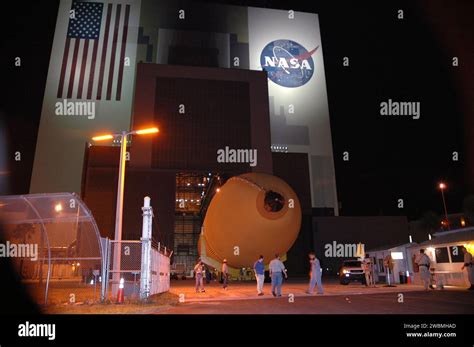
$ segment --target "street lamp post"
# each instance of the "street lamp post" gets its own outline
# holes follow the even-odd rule
[[[114,250],[113,273],[113,281],[118,283],[120,279],[121,258],[120,243],[122,239],[123,203],[125,175],[127,147],[128,135],[139,135],[150,134],[159,132],[157,127],[140,130],[136,130],[127,132],[125,131],[119,134],[111,134],[98,136],[91,138],[96,141],[110,140],[117,137],[121,138],[119,170],[117,189],[116,214],[115,219],[115,235],[116,247]]]
[[[450,222],[449,224],[447,209],[444,194],[444,190],[446,187],[447,186],[443,183],[441,183],[440,182],[439,187],[441,191],[442,198],[444,209],[446,222],[448,229],[449,231],[450,229]]]
[[[115,240],[117,241],[114,252],[114,270],[118,272],[114,272],[114,280],[119,280],[120,275],[119,271],[121,266],[121,250],[122,230],[123,208],[124,185],[126,162],[126,151],[128,134],[124,130],[121,135],[121,140],[119,170],[117,189],[116,213],[115,220]]]

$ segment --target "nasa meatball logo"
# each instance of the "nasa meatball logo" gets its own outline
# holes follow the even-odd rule
[[[319,46],[310,51],[295,41],[281,39],[268,43],[264,48],[261,54],[260,60],[262,68],[266,71],[269,79],[278,85],[289,88],[294,88],[302,86],[308,82],[313,75],[314,69],[314,62],[312,56]]]

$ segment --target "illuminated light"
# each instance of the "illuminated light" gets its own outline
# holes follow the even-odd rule
[[[431,234],[428,234],[428,235],[429,240],[433,239],[432,238]]]
[[[348,274],[351,272],[348,270],[344,269],[343,272],[344,274]]]
[[[426,250],[432,253],[432,251],[433,253],[435,249],[433,248],[435,247],[427,247]]]
[[[100,141],[109,140],[114,138],[114,136],[110,134],[106,135],[104,135],[96,136],[91,139],[94,141]]]
[[[149,128],[135,131],[134,134],[141,135],[147,134],[158,133],[159,131],[159,129],[155,127],[151,128]]]
[[[80,263],[75,264],[78,266],[80,266]]]
[[[464,217],[463,219],[462,217],[460,222],[462,227],[466,226],[466,223]]]
[[[187,186],[190,186],[190,183],[187,183]]]
[[[94,280],[92,279],[90,283],[92,286],[94,284]]]
[[[474,243],[469,243],[467,244],[462,245],[464,246],[464,247],[469,253],[474,254]]]
[[[121,278],[120,281],[119,288],[122,289],[124,288],[124,278]]]
[[[410,277],[410,274],[408,270],[406,270],[406,276],[409,277]]]
[[[445,189],[446,187],[447,186],[443,183],[440,183],[439,186],[440,189]]]
[[[220,192],[220,188],[217,188],[216,191],[218,194]]]
[[[404,259],[403,254],[402,252],[391,252],[391,255],[392,259],[397,260],[399,260]]]
[[[62,205],[59,203],[55,205],[55,211],[58,212],[62,211]]]
[[[346,272],[345,277],[349,277],[349,273],[347,273]]]
[[[412,243],[413,242],[412,237],[413,236],[409,235],[409,243]]]

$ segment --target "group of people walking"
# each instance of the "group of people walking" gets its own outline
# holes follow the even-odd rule
[[[268,268],[271,281],[271,294],[276,297],[281,297],[282,293],[283,278],[288,278],[287,270],[280,258],[279,254],[275,254],[275,256],[269,263]],[[317,287],[317,294],[323,294],[323,289],[321,276],[322,272],[320,262],[313,251],[308,254],[310,271],[309,272],[309,285],[306,294],[313,294]],[[419,269],[421,281],[423,282],[425,290],[433,289],[432,280],[432,275],[430,271],[431,260],[421,248],[419,258],[415,261]],[[265,295],[263,290],[265,279],[265,267],[264,256],[260,255],[253,265],[253,269],[257,286],[257,296]],[[461,270],[467,269],[470,285],[469,290],[474,290],[474,265],[472,256],[463,246],[462,251],[464,254],[464,263]],[[197,293],[201,292],[205,292],[204,285],[204,274],[207,268],[200,259],[194,268],[196,284],[195,288]],[[373,274],[373,264],[367,256],[362,262],[366,282],[366,286],[375,286]],[[229,278],[229,270],[226,259],[224,258],[221,270],[223,290],[227,290]]]
[[[280,258],[279,254],[276,254],[274,258],[270,262],[268,267],[269,269],[269,275],[271,279],[271,294],[276,297],[281,297],[283,281],[283,277],[288,278],[287,270]],[[309,274],[310,279],[308,289],[306,293],[309,294],[313,294],[316,286],[318,294],[323,294],[323,290],[321,276],[322,271],[319,259],[317,259],[314,252],[308,253],[310,271]],[[254,264],[254,270],[257,283],[257,293],[259,296],[264,295],[263,290],[263,286],[265,278],[265,272],[264,257],[261,255],[258,260]]]
[[[281,297],[282,293],[283,278],[288,278],[287,270],[280,258],[279,254],[275,254],[275,256],[268,265],[269,275],[271,279],[271,292],[274,297]],[[316,287],[317,287],[317,294],[323,294],[323,290],[321,276],[321,267],[319,259],[318,259],[313,251],[308,254],[310,270],[309,275],[310,279],[307,294],[313,294]],[[258,259],[254,262],[253,268],[257,285],[257,295],[260,296],[264,295],[263,289],[265,280],[265,269],[264,256],[260,255]],[[203,278],[205,270],[205,265],[200,259],[194,268],[196,285],[195,286],[196,293],[205,292]],[[223,289],[225,290],[228,288],[229,270],[226,259],[224,259],[221,270]]]

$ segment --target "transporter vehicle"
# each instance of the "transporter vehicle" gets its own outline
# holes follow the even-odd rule
[[[340,283],[343,285],[348,285],[350,282],[355,281],[359,282],[365,285],[365,276],[361,261],[357,260],[345,260],[340,268],[339,273]]]

